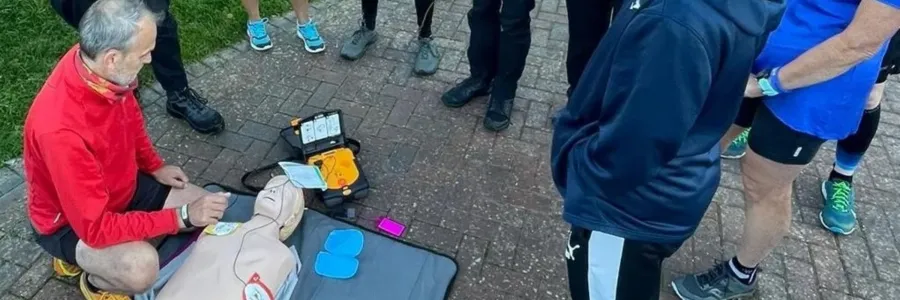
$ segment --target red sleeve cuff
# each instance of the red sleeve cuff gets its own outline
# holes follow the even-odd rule
[[[171,223],[170,221],[170,226],[168,232],[171,235],[177,234],[181,229],[179,221],[180,220],[180,216],[178,215],[178,211],[174,208],[167,208],[169,209],[164,209],[169,212]]]

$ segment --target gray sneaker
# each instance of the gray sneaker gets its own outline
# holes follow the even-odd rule
[[[373,30],[366,28],[364,24],[361,24],[360,29],[354,32],[350,38],[344,44],[340,52],[340,56],[348,60],[357,60],[363,56],[370,45],[374,44],[377,39],[377,33]]]
[[[419,50],[415,62],[414,69],[414,73],[418,75],[431,75],[437,72],[441,57],[436,46],[433,43],[433,39],[429,37],[427,38],[419,38]]]
[[[683,300],[727,300],[738,299],[753,295],[756,289],[756,282],[754,281],[751,285],[747,285],[741,282],[731,274],[730,268],[727,261],[715,266],[705,273],[688,275],[674,280],[671,285],[675,293]]]

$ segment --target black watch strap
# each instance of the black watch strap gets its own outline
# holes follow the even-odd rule
[[[180,217],[182,221],[185,226],[185,228],[192,228],[195,226],[190,222],[189,218],[188,209],[188,205],[186,204],[180,208],[179,214],[180,212]]]

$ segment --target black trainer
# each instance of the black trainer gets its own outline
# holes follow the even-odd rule
[[[491,131],[501,131],[509,127],[511,114],[513,109],[514,102],[514,98],[498,98],[492,96],[489,101],[483,124],[485,128]]]
[[[215,110],[206,105],[208,101],[191,88],[187,88],[178,92],[167,92],[167,98],[166,111],[173,117],[184,120],[196,131],[203,134],[214,134],[222,131],[225,127],[223,117]]]
[[[464,106],[476,97],[483,96],[489,94],[491,89],[491,83],[487,80],[475,77],[468,77],[457,85],[446,92],[441,97],[442,101],[446,106],[455,108]]]

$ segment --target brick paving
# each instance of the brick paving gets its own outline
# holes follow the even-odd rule
[[[291,118],[326,109],[343,109],[350,136],[363,141],[361,160],[375,190],[359,209],[370,218],[387,214],[408,224],[407,240],[455,257],[461,267],[451,299],[568,299],[563,255],[567,226],[560,219],[560,203],[548,174],[549,115],[565,102],[564,52],[567,36],[565,1],[542,0],[533,12],[534,37],[525,74],[522,79],[510,129],[497,135],[481,129],[480,120],[486,102],[482,99],[463,109],[447,109],[438,102],[440,93],[465,76],[469,69],[464,52],[469,30],[464,18],[471,0],[437,1],[433,31],[444,55],[438,74],[425,78],[411,76],[416,24],[412,2],[382,1],[378,25],[381,38],[362,60],[347,63],[337,57],[339,43],[358,25],[359,7],[358,1],[323,0],[314,7],[330,49],[322,55],[307,55],[293,36],[291,19],[275,18],[271,21],[276,47],[268,53],[253,53],[241,42],[189,67],[192,85],[202,91],[228,120],[227,131],[215,137],[200,136],[164,114],[159,86],[144,88],[142,102],[152,137],[168,163],[181,165],[196,183],[218,182],[237,187],[243,172],[286,156],[283,145],[277,143],[277,132]],[[816,217],[820,204],[819,181],[826,176],[833,154],[832,142],[795,183],[795,208],[791,234],[764,264],[758,299],[900,299],[900,133],[900,84],[891,81],[883,111],[881,129],[856,180],[861,230],[848,237],[835,237],[821,228]],[[23,198],[23,183],[20,162],[12,161],[0,171],[0,300],[27,299],[80,299],[72,280],[53,278],[48,259],[29,238]],[[733,254],[742,229],[743,207],[737,163],[726,161],[721,187],[695,236],[666,264],[665,281],[678,274],[701,270]],[[667,287],[662,299],[674,299]],[[369,221],[360,221],[363,226],[372,227]]]

